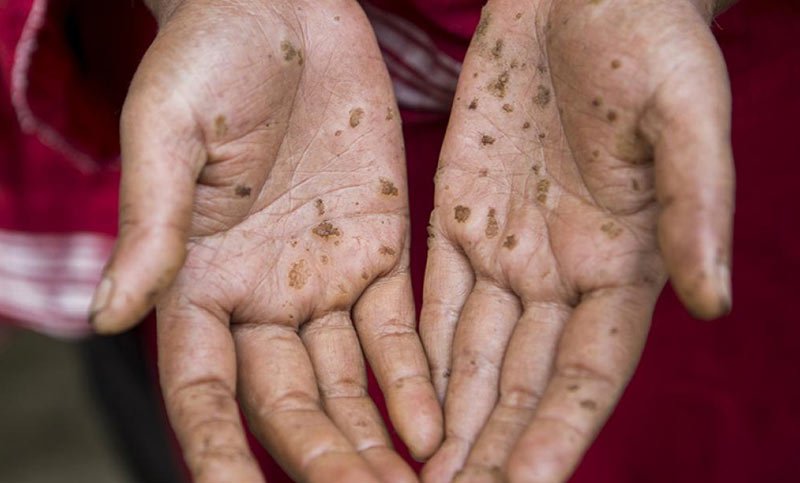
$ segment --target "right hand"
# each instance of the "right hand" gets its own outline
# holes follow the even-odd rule
[[[392,449],[381,417],[368,395],[360,342],[387,398],[389,413],[399,433],[417,458],[429,457],[441,441],[442,421],[422,347],[416,333],[408,265],[408,213],[404,159],[399,118],[389,79],[369,23],[356,1],[238,1],[186,0],[158,13],[161,30],[142,62],[132,84],[122,115],[122,175],[119,241],[95,299],[93,321],[98,332],[112,333],[132,327],[157,302],[160,376],[168,413],[195,481],[261,482],[262,476],[248,448],[235,401],[237,394],[254,432],[292,477],[306,481],[378,481],[412,481],[416,476]]]

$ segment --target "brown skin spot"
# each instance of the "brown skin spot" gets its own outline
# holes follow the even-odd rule
[[[592,155],[594,158],[598,158],[600,153],[599,154],[599,150],[594,150],[592,151]]]
[[[496,140],[495,139],[495,138],[489,135],[484,134],[481,138],[481,144],[485,146],[488,145],[494,144]]]
[[[215,133],[217,139],[223,138],[228,132],[228,128],[225,116],[219,115],[214,119]]]
[[[380,247],[379,252],[382,255],[390,256],[394,256],[396,254],[395,250],[385,245]]]
[[[338,131],[335,131],[334,135],[337,137],[341,135],[342,133],[342,131],[340,130],[336,130]]]
[[[609,238],[614,239],[621,235],[623,229],[615,224],[614,222],[606,222],[601,227],[601,231],[605,233]]]
[[[398,188],[390,180],[383,178],[379,179],[381,186],[381,194],[387,196],[398,196],[399,192]]]
[[[357,427],[364,428],[368,426],[368,422],[367,421],[363,419],[360,419],[356,421],[355,426]]]
[[[491,51],[491,54],[495,59],[499,59],[501,57],[504,44],[503,40],[502,39],[498,39],[495,44]]]
[[[320,258],[322,264],[328,264],[329,260],[329,257],[326,255],[322,255]]]
[[[517,246],[518,242],[515,235],[508,235],[502,244],[503,248],[507,249],[512,250]]]
[[[597,404],[595,401],[586,399],[588,400],[584,400],[580,401],[580,407],[589,410],[593,411],[597,409]]]
[[[521,19],[522,15],[522,14],[523,13],[519,12],[515,14],[515,19],[517,20]]]
[[[326,240],[333,237],[337,237],[341,236],[341,231],[336,227],[329,222],[328,221],[324,221],[312,229],[312,233]]]
[[[319,216],[323,216],[325,213],[325,206],[323,200],[319,198],[315,200],[314,205],[316,209]]]
[[[537,88],[537,93],[534,99],[534,103],[541,108],[546,107],[550,103],[551,99],[551,92],[549,88],[543,85],[539,85]]]
[[[544,140],[546,138],[546,134],[544,133],[540,133],[538,136],[538,137],[540,140]]]
[[[389,121],[394,119],[394,111],[392,107],[387,107],[387,112],[385,118],[385,120]]]
[[[486,8],[482,12],[481,18],[477,26],[474,34],[475,38],[479,40],[483,38],[490,23],[491,19],[491,13]]]
[[[474,72],[472,76],[473,78],[477,78],[478,77],[478,73],[476,72]]]
[[[617,334],[618,332],[618,328],[614,327],[613,327],[609,330],[609,334],[613,336]]]
[[[236,185],[234,191],[235,191],[235,195],[240,198],[246,198],[250,196],[252,191],[253,190],[249,187],[244,185],[239,184],[241,185]]]
[[[596,108],[601,106],[603,102],[601,98],[597,97],[592,100],[592,106]]]
[[[507,103],[503,105],[502,108],[505,112],[509,113],[513,112],[514,109],[512,105]]]
[[[362,271],[361,274],[361,278],[364,280],[368,280],[369,276],[366,271]]]
[[[607,113],[606,117],[608,121],[612,123],[616,121],[618,116],[616,112],[617,111],[609,110]]]
[[[501,98],[505,97],[507,93],[507,89],[509,81],[509,71],[504,71],[494,80],[488,84],[487,88],[490,93],[496,97]]]
[[[471,209],[463,205],[459,205],[454,208],[454,217],[456,221],[460,223],[464,223],[469,217],[471,213]]]
[[[360,123],[364,115],[364,110],[361,108],[355,108],[350,110],[349,115],[349,124],[351,128],[357,127]]]
[[[305,260],[302,259],[292,265],[288,275],[289,285],[291,288],[300,289],[305,285],[310,277],[310,273],[306,265]]]
[[[485,229],[485,234],[487,238],[494,238],[499,232],[499,225],[496,218],[496,211],[494,208],[490,208],[488,213],[487,220],[487,225]]]
[[[444,379],[449,379],[451,375],[451,371],[452,370],[448,369],[444,371],[442,375]]]
[[[484,168],[479,171],[479,177],[487,177],[488,175],[488,169]]]
[[[537,175],[539,175],[540,171],[540,165],[538,164],[534,164],[531,169]]]
[[[301,50],[297,49],[290,41],[284,40],[281,44],[281,49],[283,53],[284,60],[291,61],[297,58],[299,64],[302,65],[303,63],[303,56]]]
[[[537,68],[537,71],[541,74],[543,74],[547,72],[547,66],[543,63],[539,63],[536,68]]]
[[[636,179],[632,179],[631,182],[632,188],[634,191],[638,191],[640,190],[640,186],[638,181]]]
[[[468,109],[473,110],[477,109],[478,103],[478,99],[476,98],[474,98],[470,103],[468,106]]]
[[[510,63],[510,67],[513,69],[517,68],[519,65],[518,61],[515,59]]]
[[[334,16],[334,20],[338,22],[339,20],[340,22],[340,16],[336,15],[338,16]]]
[[[290,245],[293,247],[296,247],[298,243],[299,242],[295,239],[293,239],[290,241]]]
[[[527,121],[523,123],[522,128],[523,129],[525,130],[530,128],[531,125],[529,121],[528,123]]]
[[[550,186],[550,181],[546,179],[538,180],[537,187],[537,194],[536,198],[539,203],[544,204],[546,203]]]
[[[580,387],[578,384],[573,384],[567,387],[568,391],[573,392],[577,391]]]
[[[611,63],[611,68],[615,70],[620,68],[621,66],[622,65],[620,60],[614,59]]]

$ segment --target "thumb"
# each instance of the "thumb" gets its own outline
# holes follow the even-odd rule
[[[643,119],[642,130],[654,145],[656,192],[662,209],[658,223],[658,239],[666,266],[677,294],[692,314],[700,318],[709,319],[727,314],[731,306],[730,270],[732,227],[734,204],[734,170],[730,140],[731,101],[729,83],[723,59],[708,29],[703,26],[696,34],[705,37],[698,45],[703,50],[690,61],[682,64],[656,94],[651,107]]]
[[[160,82],[139,72],[133,85],[122,112],[121,130],[122,171],[120,193],[119,236],[112,256],[96,289],[90,311],[90,321],[98,333],[117,333],[133,327],[153,306],[157,297],[172,281],[184,262],[196,180],[206,158],[202,136],[185,101],[168,89],[157,88]]]

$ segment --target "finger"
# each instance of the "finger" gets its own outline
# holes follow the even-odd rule
[[[433,231],[429,236],[429,248],[424,282],[423,301],[421,310],[419,332],[429,361],[433,383],[440,401],[444,401],[447,386],[451,371],[451,352],[457,321],[466,300],[474,285],[474,273],[465,255],[439,232]]]
[[[233,342],[227,326],[227,318],[224,313],[186,303],[175,303],[176,298],[171,298],[158,309],[158,345],[160,378],[169,419],[181,445],[186,462],[196,482],[236,481],[246,483],[265,481],[251,453],[244,434],[235,397],[236,367]]]
[[[488,418],[497,401],[501,363],[513,329],[521,314],[520,304],[515,295],[487,281],[479,280],[469,296],[459,319],[453,346],[453,359],[452,372],[445,401],[445,440],[440,449],[426,465],[423,474],[426,481],[451,481],[458,470],[463,466],[472,445]]]
[[[734,184],[734,171],[730,141],[730,89],[723,59],[709,31],[698,18],[697,36],[702,36],[704,42],[697,43],[703,52],[690,58],[701,59],[683,63],[656,94],[652,106],[643,118],[642,129],[654,146],[656,191],[662,210],[658,223],[659,244],[675,289],[684,304],[695,316],[706,319],[717,317],[728,312],[731,306],[730,269]]]
[[[237,347],[241,401],[251,428],[281,466],[294,480],[311,482],[346,481],[378,482],[378,480],[353,446],[322,410],[313,367],[301,339],[292,327],[275,325],[234,327],[234,337]]]
[[[182,265],[186,251],[185,247],[190,221],[195,181],[205,160],[200,134],[187,127],[182,130],[179,126],[194,126],[193,121],[185,106],[176,99],[166,98],[163,93],[137,88],[135,82],[124,107],[121,123],[122,174],[120,189],[120,230],[114,253],[97,288],[91,310],[91,321],[97,332],[112,333],[125,330],[136,324],[151,309],[157,295],[171,282]]]
[[[367,378],[358,338],[348,313],[342,312],[333,312],[303,326],[301,336],[310,356],[325,411],[337,426],[383,481],[398,482],[414,482],[416,478],[412,470],[391,447],[391,443],[380,415],[367,390]]]
[[[565,481],[572,472],[610,414],[632,374],[640,356],[647,334],[657,291],[651,287],[625,287],[602,289],[586,295],[567,323],[559,344],[552,377],[535,412],[534,417],[511,453],[507,467],[510,480],[524,482],[544,482]]]
[[[430,372],[423,348],[416,330],[413,295],[408,271],[399,271],[375,282],[365,291],[354,308],[355,325],[364,350],[386,399],[389,415],[395,428],[415,459],[428,458],[441,443],[443,422],[441,409],[432,385]]]
[[[515,444],[532,419],[537,405],[549,381],[559,337],[570,310],[566,305],[548,304],[529,304],[515,328],[504,357],[500,382],[500,392],[497,404],[469,454],[465,467],[459,474],[458,481],[480,481],[488,475],[496,475],[498,470],[504,467]]]

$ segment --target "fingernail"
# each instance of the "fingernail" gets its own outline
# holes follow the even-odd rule
[[[722,315],[727,314],[730,312],[732,304],[732,297],[730,267],[725,263],[720,263],[717,268],[717,280],[720,293],[720,299],[722,306]]]
[[[97,287],[90,307],[90,321],[94,319],[95,315],[104,310],[110,301],[113,290],[113,282],[110,278],[106,276],[101,281]]]

